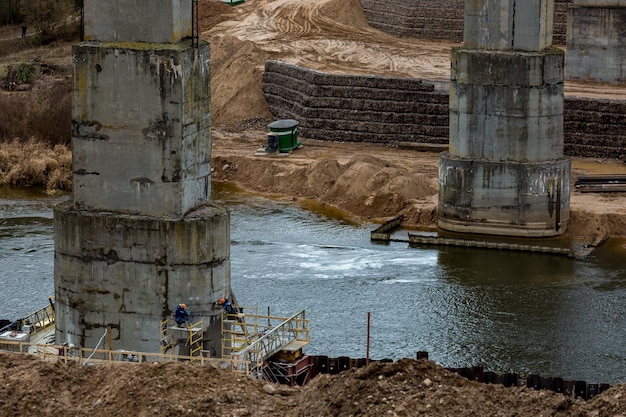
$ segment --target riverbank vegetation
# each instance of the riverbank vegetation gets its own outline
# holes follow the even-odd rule
[[[0,184],[22,187],[45,187],[48,194],[71,189],[71,173],[72,159],[70,147],[63,145],[50,146],[43,142],[31,139],[25,142],[17,140],[1,143],[0,150]]]
[[[9,0],[0,4],[0,21],[4,24],[0,30],[0,184],[18,187],[44,187],[48,193],[71,190],[71,45],[80,41],[80,31],[79,12],[82,1],[66,0]],[[27,22],[27,36],[22,37],[22,25]]]

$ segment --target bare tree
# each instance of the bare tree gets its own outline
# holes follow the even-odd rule
[[[21,17],[20,12],[21,6],[20,8],[21,0],[0,0],[0,23],[5,24],[12,25],[19,22]]]
[[[53,38],[58,34],[59,30],[72,20],[75,9],[75,0],[28,0],[22,2],[22,9],[29,26],[33,28],[40,33],[42,40]]]

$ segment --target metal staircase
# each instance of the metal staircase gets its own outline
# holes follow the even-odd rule
[[[304,310],[288,318],[246,313],[241,313],[234,315],[224,315],[222,322],[222,359],[229,359],[231,369],[249,374],[261,374],[264,363],[280,351],[298,351],[310,342],[309,322],[305,317]]]

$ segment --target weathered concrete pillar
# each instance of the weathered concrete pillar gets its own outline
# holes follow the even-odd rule
[[[73,194],[70,203],[55,208],[55,281],[57,341],[94,347],[107,328],[112,329],[113,349],[159,352],[161,322],[169,317],[179,303],[186,303],[195,320],[205,317],[205,325],[216,322],[222,312],[212,304],[222,297],[231,297],[229,213],[210,203],[210,181],[211,119],[210,106],[209,45],[203,42],[195,49],[191,41],[191,2],[187,0],[85,0],[85,42],[73,47]]]
[[[566,69],[566,79],[571,80],[579,80],[626,85],[626,0],[574,0],[573,5],[568,11]]]
[[[438,224],[443,229],[462,232],[522,236],[551,236],[565,232],[569,217],[569,189],[570,161],[563,156],[563,51],[551,47],[552,29],[552,0],[467,0],[466,6],[464,46],[452,50],[450,104],[450,150],[440,156]]]

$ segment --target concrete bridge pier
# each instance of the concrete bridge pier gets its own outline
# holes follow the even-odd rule
[[[580,80],[614,84],[626,85],[626,0],[573,0],[573,6],[568,9],[567,42],[567,61],[566,76],[567,80]]]
[[[470,233],[537,237],[558,235],[565,231],[569,220],[569,195],[570,161],[563,155],[563,86],[564,52],[552,46],[552,1],[542,0],[515,1],[511,0],[466,0],[464,45],[452,51],[450,101],[450,132],[449,151],[441,154],[439,169],[439,188],[438,224],[442,229]]]
[[[213,305],[220,297],[231,297],[229,215],[227,210],[210,203],[211,108],[210,103],[209,45],[201,41],[196,48],[191,41],[191,0],[85,0],[85,42],[73,47],[73,192],[71,201],[55,209],[55,285],[57,342],[93,347],[110,328],[113,349],[159,352],[162,320],[169,318],[179,303],[186,303],[195,320],[204,317],[205,348],[219,352],[220,339],[215,326],[223,311]]]

